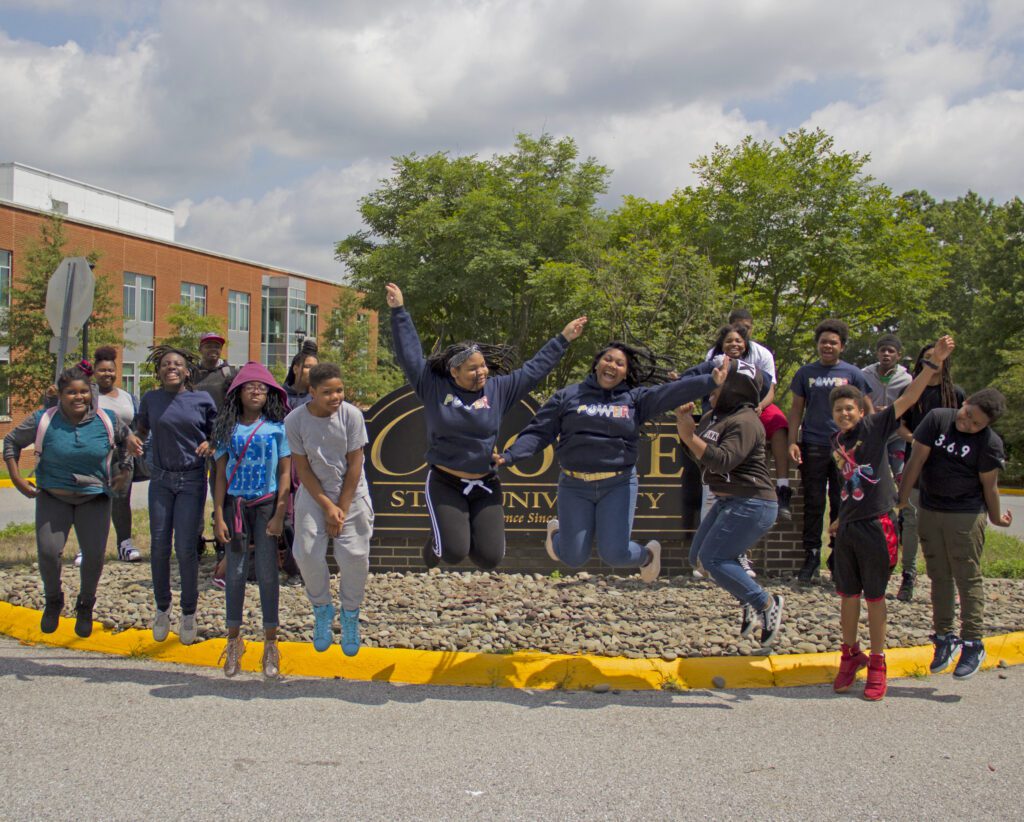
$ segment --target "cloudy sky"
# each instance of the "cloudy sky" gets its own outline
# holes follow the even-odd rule
[[[582,152],[615,169],[605,207],[614,208],[624,193],[660,199],[693,181],[689,163],[719,143],[733,144],[749,133],[766,140],[800,126],[823,127],[844,148],[871,154],[870,173],[896,189],[924,188],[937,197],[954,197],[970,189],[1000,201],[1024,193],[1024,6],[1019,0],[834,3],[815,0],[394,0],[201,0],[0,0],[0,161],[19,161],[175,208],[181,242],[324,276],[342,276],[332,244],[359,227],[357,200],[388,173],[393,155],[439,151],[486,156],[509,149],[517,132],[574,137]]]

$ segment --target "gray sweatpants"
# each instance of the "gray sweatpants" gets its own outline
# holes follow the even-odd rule
[[[104,564],[106,546],[110,525],[110,498],[105,494],[85,494],[59,495],[42,490],[36,498],[37,551],[40,574],[46,597],[57,597],[61,591],[61,555],[73,526],[79,542],[82,558],[80,573],[80,594],[83,600],[94,600]]]
[[[293,554],[302,576],[308,597],[314,606],[331,603],[330,578],[326,555],[329,538],[322,509],[301,486],[296,495],[294,505],[294,534]],[[348,611],[359,609],[363,598],[368,574],[370,539],[373,529],[374,514],[368,497],[357,497],[352,503],[340,536],[334,538],[334,556],[339,568],[341,606]]]

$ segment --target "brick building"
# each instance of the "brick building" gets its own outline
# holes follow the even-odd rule
[[[112,282],[120,299],[124,325],[124,344],[119,365],[123,387],[137,395],[148,346],[170,332],[166,307],[178,303],[191,303],[199,312],[224,318],[228,341],[224,357],[234,364],[256,359],[268,365],[287,365],[305,336],[316,336],[336,302],[340,285],[332,280],[179,244],[174,241],[174,215],[169,209],[16,163],[0,164],[0,307],[10,307],[11,282],[17,282],[19,266],[28,248],[39,239],[41,226],[54,211],[64,216],[68,252],[100,254],[94,273]],[[28,411],[16,398],[0,397],[0,437]],[[372,313],[365,316],[375,340],[377,317]],[[6,361],[9,353],[0,349],[0,361]]]

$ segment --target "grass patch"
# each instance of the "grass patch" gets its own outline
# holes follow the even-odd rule
[[[985,543],[982,555],[982,572],[985,577],[996,578],[1024,579],[1024,540],[1006,533],[994,528],[987,528]]]

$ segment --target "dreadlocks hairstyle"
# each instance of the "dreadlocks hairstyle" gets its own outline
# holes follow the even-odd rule
[[[176,354],[182,357],[186,363],[187,371],[184,381],[185,390],[193,390],[195,376],[198,365],[198,358],[195,353],[167,345],[149,346],[150,353],[146,361],[152,365],[155,373],[159,370],[159,365],[163,358],[169,354]]]
[[[442,376],[448,376],[451,368],[462,364],[472,353],[480,353],[484,358],[489,370],[495,374],[506,374],[514,370],[517,359],[515,349],[507,345],[495,345],[465,341],[448,346],[442,350],[436,350],[427,357],[427,362],[432,372]]]
[[[612,349],[617,349],[625,355],[627,363],[627,372],[624,381],[629,387],[636,387],[644,385],[656,385],[671,381],[669,370],[659,364],[659,360],[664,360],[645,347],[631,345],[621,341],[609,341],[595,354],[590,367],[590,373],[594,373],[599,362],[606,352]]]
[[[236,426],[243,413],[241,398],[243,384],[226,394],[224,405],[216,417],[211,438],[215,448],[229,448],[230,440]],[[266,401],[260,415],[270,422],[279,422],[283,421],[287,413],[284,402],[277,390],[268,386]]]
[[[294,386],[296,378],[294,371],[295,367],[305,362],[305,359],[311,356],[318,358],[318,344],[316,340],[311,338],[305,338],[299,351],[293,358],[290,364],[285,380],[285,386]]]
[[[958,404],[955,387],[951,377],[950,358],[946,358],[940,367],[941,376],[940,389],[941,408],[957,408]],[[923,346],[918,355],[913,372],[915,378],[925,367],[923,363],[928,353],[934,348],[934,343]],[[923,410],[920,399],[916,404],[916,409],[919,413]]]
[[[749,353],[749,333],[745,325],[738,323],[731,323],[720,328],[713,346],[713,354],[716,355],[724,354],[724,342],[726,338],[730,333],[734,332],[740,335],[744,342],[745,349],[745,353]]]

